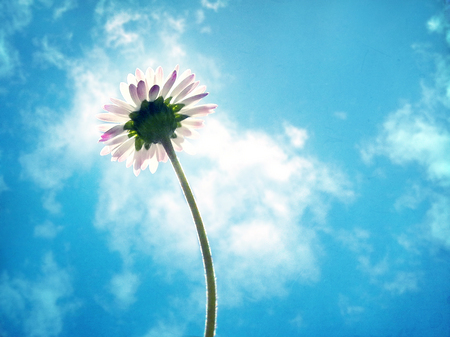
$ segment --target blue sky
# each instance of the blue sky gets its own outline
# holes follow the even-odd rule
[[[200,138],[192,141],[197,155],[179,154],[199,204],[209,236],[216,269],[219,298],[217,336],[450,336],[450,24],[449,3],[443,0],[381,1],[309,1],[277,0],[256,2],[227,0],[175,1],[126,1],[26,0],[0,3],[0,99],[2,115],[0,122],[0,336],[91,336],[186,337],[203,335],[205,303],[204,274],[194,226],[170,163],[161,164],[153,176],[148,170],[135,177],[131,169],[100,155],[96,116],[111,97],[120,97],[119,84],[137,69],[162,66],[167,74],[179,63],[181,72],[190,68],[210,93],[204,102],[219,104],[215,114],[208,116]]]

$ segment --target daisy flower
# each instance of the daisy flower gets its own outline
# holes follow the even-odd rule
[[[175,150],[193,154],[194,150],[186,138],[197,138],[199,135],[196,129],[203,127],[203,120],[197,118],[213,113],[217,105],[213,104],[195,105],[202,99],[207,96],[206,87],[195,80],[195,75],[188,69],[178,77],[178,65],[164,82],[163,68],[158,67],[155,71],[149,67],[145,73],[137,68],[135,74],[128,74],[127,83],[122,82],[119,87],[124,100],[109,98],[113,104],[104,105],[103,109],[108,112],[96,115],[98,119],[108,123],[100,125],[99,130],[104,133],[98,141],[105,145],[101,151],[101,155],[111,154],[111,161],[125,162],[127,167],[133,166],[134,175],[138,176],[141,170],[148,168],[153,173],[157,170],[158,162],[167,162],[168,156],[162,144],[165,139],[169,138]]]

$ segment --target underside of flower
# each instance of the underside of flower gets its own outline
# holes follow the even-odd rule
[[[104,109],[107,113],[98,114],[96,118],[109,123],[98,126],[103,134],[99,141],[105,145],[100,155],[112,154],[112,161],[126,161],[127,167],[133,166],[134,172],[136,176],[148,167],[153,174],[155,172],[160,161],[166,162],[168,157],[161,143],[165,139],[169,138],[176,151],[185,151],[192,154],[193,150],[190,144],[185,138],[194,138],[198,137],[197,129],[203,127],[203,121],[195,117],[201,117],[213,112],[217,105],[213,104],[195,106],[201,99],[208,95],[205,91],[207,86],[199,86],[199,82],[195,80],[195,75],[188,70],[178,77],[178,65],[168,78],[164,81],[163,71],[161,67],[157,69],[148,68],[145,74],[138,68],[135,74],[128,74],[127,83],[121,83],[120,89],[125,101],[111,98],[112,105],[105,105]]]
[[[181,126],[180,122],[189,117],[178,113],[183,108],[184,104],[170,104],[171,96],[164,101],[162,97],[158,97],[155,101],[149,102],[146,100],[143,101],[139,110],[129,114],[130,119],[124,126],[124,130],[129,130],[128,137],[135,137],[135,148],[137,152],[144,146],[148,150],[152,143],[155,144],[161,143],[164,138],[168,137],[173,138],[178,138],[174,131]]]

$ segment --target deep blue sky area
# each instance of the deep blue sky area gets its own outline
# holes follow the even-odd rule
[[[98,115],[110,97],[123,99],[119,87],[130,72],[163,66],[165,80],[178,64],[180,74],[189,68],[210,93],[201,102],[219,105],[207,118],[198,138],[189,140],[197,154],[178,153],[199,205],[209,237],[216,270],[218,297],[217,337],[335,336],[388,337],[450,337],[450,3],[443,0],[391,1],[315,1],[269,0],[257,2],[234,0],[163,1],[73,0],[0,1],[0,242],[0,337],[45,337],[62,336],[198,337],[204,334],[205,310],[205,283],[202,259],[193,222],[170,163],[160,163],[155,173],[145,169],[136,177],[124,162],[111,162],[111,155],[100,156]]]

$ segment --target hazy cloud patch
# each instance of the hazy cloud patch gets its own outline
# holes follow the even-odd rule
[[[66,270],[62,269],[55,263],[52,253],[45,254],[42,265],[40,276],[35,280],[30,280],[19,277],[11,277],[5,270],[0,277],[0,314],[5,318],[21,328],[25,336],[41,337],[58,336],[63,330],[64,320],[67,315],[75,311],[80,306],[79,302],[74,299],[72,293],[71,278],[69,274]]]

